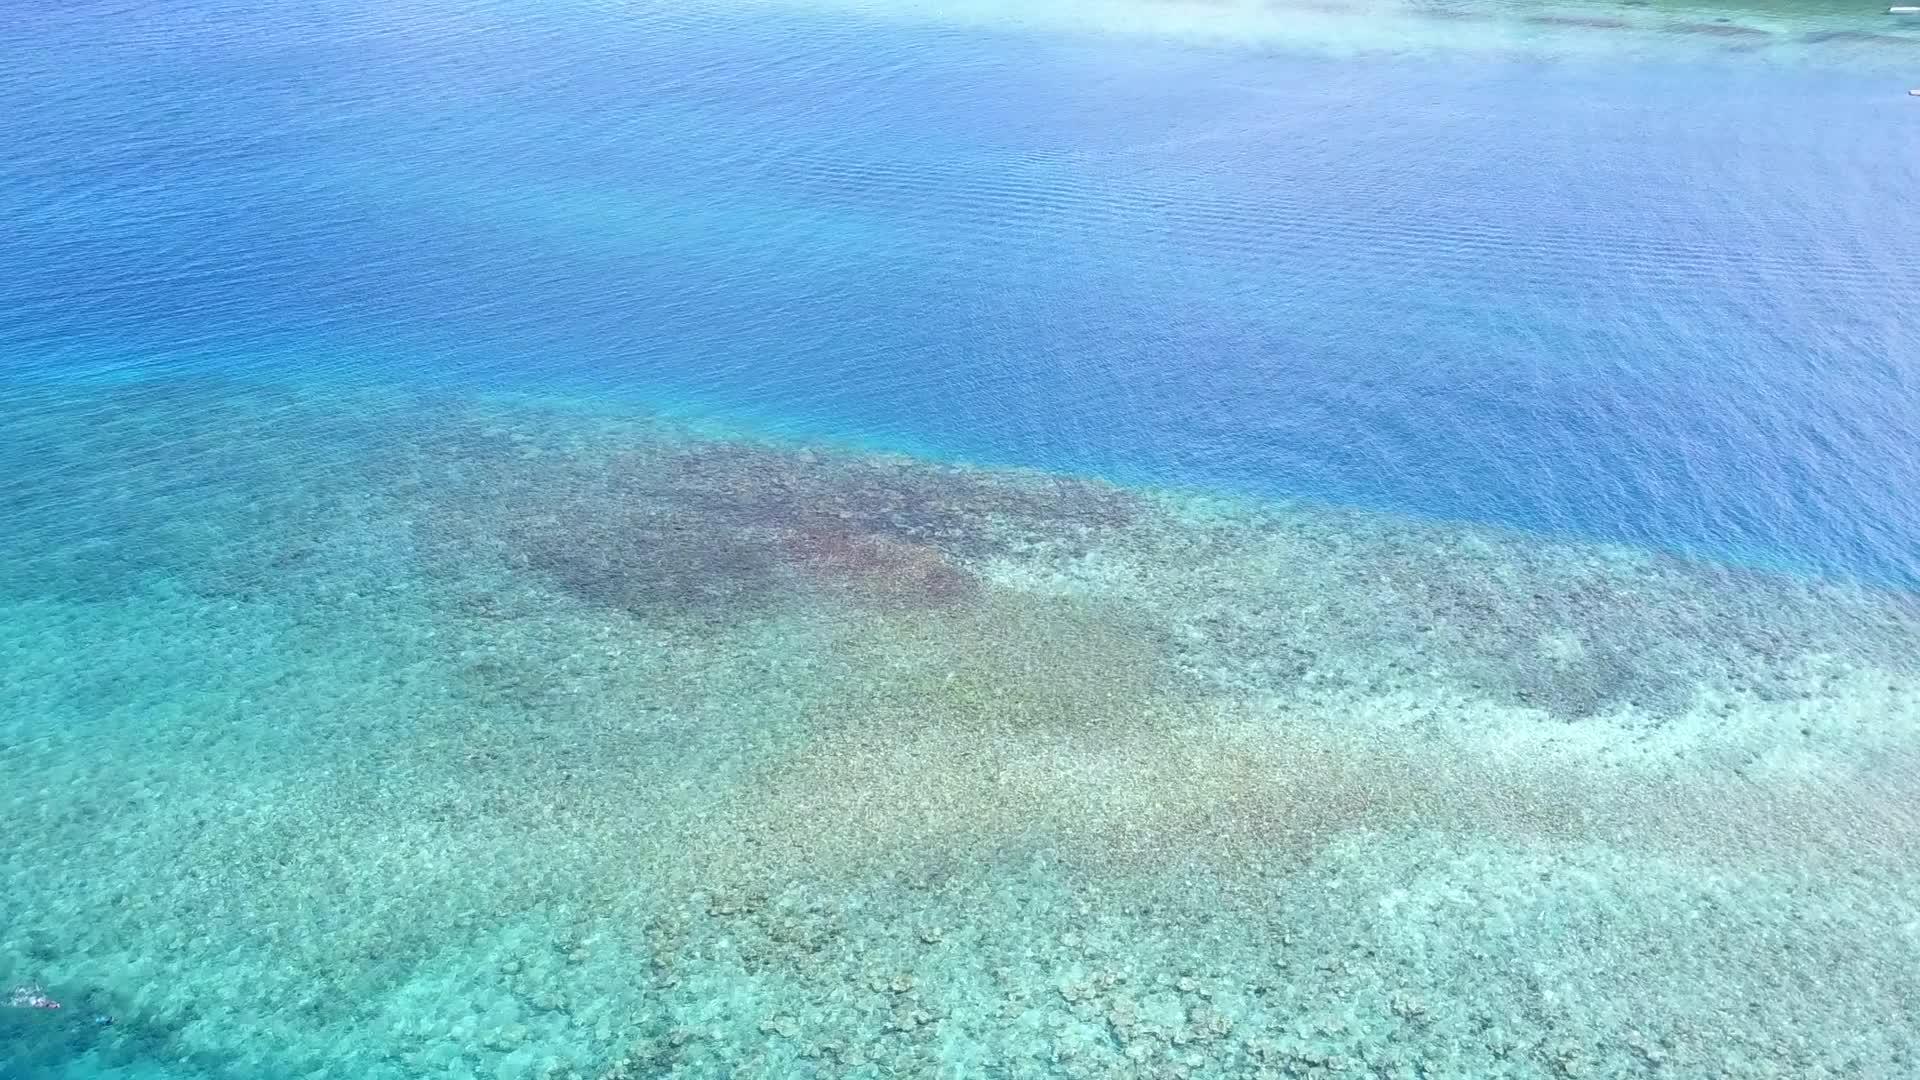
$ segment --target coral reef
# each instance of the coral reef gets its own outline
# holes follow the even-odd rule
[[[779,546],[772,540],[704,521],[611,506],[600,510],[581,508],[510,521],[507,536],[518,560],[581,600],[634,614],[729,619],[759,611],[793,590],[778,560]]]
[[[399,471],[421,474],[422,535],[430,553],[453,565],[490,556],[532,573],[580,600],[650,619],[724,624],[822,600],[883,609],[937,608],[970,601],[979,590],[973,565],[984,559],[1037,547],[1080,552],[1132,522],[1138,499],[1107,484],[1022,474],[998,475],[895,459],[701,439],[632,437],[545,451],[457,426],[411,448]],[[426,478],[431,456],[461,461],[457,476]]]
[[[60,562],[80,578],[10,592],[3,628],[12,697],[1,719],[0,985],[42,984],[63,1010],[0,1009],[0,1073],[175,1065],[198,1077],[629,1077],[665,1075],[1372,1076],[1906,1075],[1916,1053],[1911,995],[1920,735],[1920,609],[1907,594],[1491,529],[1305,506],[1280,507],[691,435],[659,423],[494,405],[365,404],[390,427],[334,444],[328,408],[216,390],[262,461],[198,479],[206,535],[230,539],[202,561],[178,545],[163,576],[109,560]],[[136,473],[126,510],[161,498],[172,472]]]
[[[789,532],[782,537],[782,552],[812,585],[860,604],[884,608],[941,607],[963,603],[974,598],[980,590],[976,578],[933,545],[882,534],[864,534],[837,527]]]
[[[1481,526],[1446,525],[1309,507],[1279,516],[1251,505],[1130,540],[1130,559],[1147,568],[1129,594],[1180,627],[1185,662],[1234,692],[1323,692],[1337,683],[1360,695],[1399,689],[1456,692],[1570,723],[1620,715],[1639,723],[1672,721],[1695,711],[1704,690],[1784,702],[1802,695],[1808,664],[1838,658],[1884,670],[1913,670],[1914,660],[1892,644],[1912,638],[1920,624],[1920,606],[1905,594],[1712,565],[1663,555],[1574,544]]]

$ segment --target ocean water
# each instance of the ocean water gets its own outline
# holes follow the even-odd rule
[[[0,26],[0,867],[0,1078],[528,1077],[1913,1077],[1920,1065],[1920,305],[1920,22],[1837,1],[1745,5],[772,0],[678,3],[116,1],[20,6]]]

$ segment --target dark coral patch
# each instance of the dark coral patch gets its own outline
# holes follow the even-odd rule
[[[1526,16],[1523,21],[1537,25],[1560,27],[1597,29],[1624,29],[1631,25],[1626,21],[1608,17],[1546,14]]]
[[[1773,33],[1762,29],[1725,22],[1691,23],[1677,24],[1668,28],[1671,33],[1720,37],[1755,42],[1771,38]]]
[[[991,555],[1028,543],[1086,543],[1091,535],[1132,523],[1137,509],[1133,495],[1100,482],[1015,473],[994,474],[885,457],[839,455],[742,443],[715,442],[691,445],[671,454],[614,461],[615,488],[636,497],[661,500],[675,507],[731,526],[803,531],[828,526],[934,545],[960,557]]]
[[[865,534],[829,527],[790,532],[783,537],[780,552],[810,585],[859,604],[888,608],[947,607],[970,599],[978,593],[977,579],[932,545],[876,534]]]
[[[1920,38],[1896,35],[1892,35],[1845,29],[1806,32],[1799,36],[1799,40],[1809,43],[1850,43],[1880,45],[1894,45],[1909,46],[1920,45]]]
[[[431,471],[458,460],[456,483],[421,487],[430,500],[421,537],[442,557],[463,564],[486,552],[585,602],[645,617],[713,624],[754,618],[787,603],[824,599],[887,611],[944,608],[969,600],[981,589],[971,566],[981,560],[1042,550],[1069,555],[1085,552],[1134,523],[1138,498],[1112,485],[1015,471],[995,473],[880,456],[827,453],[755,443],[669,438],[643,433],[632,439],[548,448],[528,437],[464,439],[435,452]]]
[[[585,509],[550,521],[516,529],[509,535],[522,565],[542,573],[568,593],[586,601],[638,615],[667,612],[703,618],[761,610],[789,589],[773,544],[763,537],[710,526],[707,522],[643,513],[598,514]]]

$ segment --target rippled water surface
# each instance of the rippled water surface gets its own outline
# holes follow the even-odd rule
[[[37,7],[0,19],[0,689],[0,1077],[848,1077],[1908,1077],[1920,1072],[1920,493],[1920,80],[1920,23],[1841,3],[1749,5],[749,2],[685,4],[130,2]]]

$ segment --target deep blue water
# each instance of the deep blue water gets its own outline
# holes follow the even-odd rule
[[[9,119],[0,165],[0,361],[9,377],[207,370],[288,380],[421,380],[457,392],[493,386],[607,396],[785,431],[1141,480],[1330,500],[1920,581],[1920,109],[1886,70],[1726,55],[1720,45],[1596,58],[1397,53],[1358,57],[798,13],[473,2],[269,4],[197,0],[15,6],[0,23],[0,108]]]

